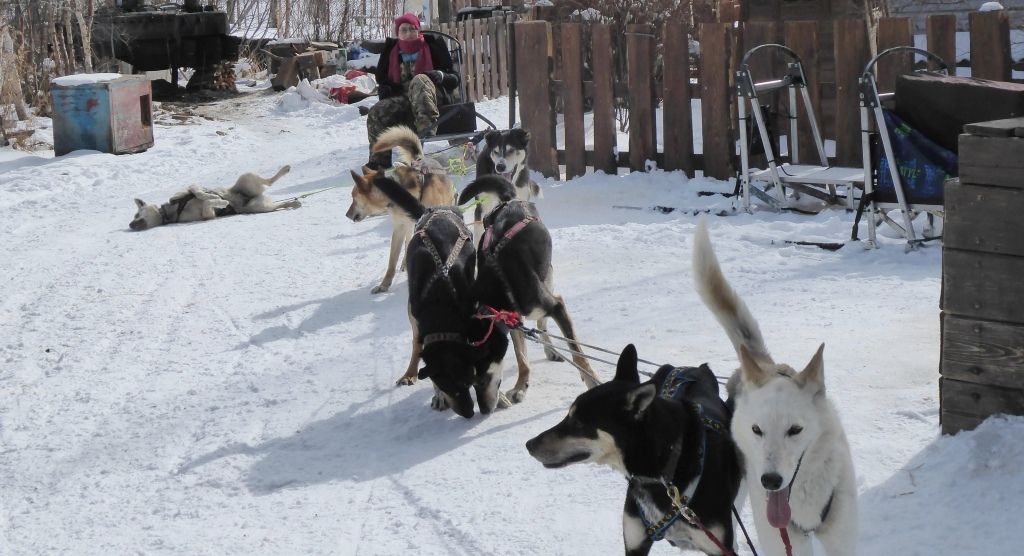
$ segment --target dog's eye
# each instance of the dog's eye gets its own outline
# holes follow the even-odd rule
[[[787,436],[794,436],[799,434],[803,429],[804,428],[798,425],[794,425],[789,428],[787,432]]]
[[[753,424],[752,429],[753,433],[758,436],[763,436],[763,433],[759,426]]]

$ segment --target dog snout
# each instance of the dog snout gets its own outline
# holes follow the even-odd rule
[[[359,222],[363,219],[363,215],[357,209],[353,204],[346,213],[346,217],[355,222]]]
[[[541,441],[539,436],[532,438],[526,442],[526,448],[528,452],[532,455],[534,455]]]
[[[146,229],[146,224],[145,220],[139,219],[141,220],[133,220],[129,225],[130,229],[136,231],[141,231]]]
[[[773,491],[779,490],[782,486],[783,480],[781,476],[777,473],[766,473],[761,476],[761,484],[766,490]]]
[[[501,173],[505,172],[507,167],[505,163],[504,162],[500,162],[496,164],[495,168],[497,172]]]

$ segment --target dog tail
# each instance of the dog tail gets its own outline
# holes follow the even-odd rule
[[[462,191],[457,202],[458,206],[464,204],[481,193],[491,193],[496,195],[502,203],[512,200],[516,197],[513,184],[508,180],[500,175],[490,174],[478,178],[472,182]]]
[[[425,213],[425,209],[424,205],[396,181],[390,178],[382,176],[377,176],[373,182],[374,186],[380,189],[389,200],[409,215],[414,220],[418,220]]]
[[[272,177],[266,180],[268,187],[274,183],[289,172],[291,171],[290,165],[285,165]]]
[[[694,235],[692,265],[696,289],[702,300],[725,330],[737,353],[743,345],[755,360],[769,364],[774,363],[765,346],[759,326],[747,307],[725,279],[710,240],[706,224],[703,219],[698,224]]]
[[[404,126],[395,126],[387,129],[379,136],[372,149],[374,153],[386,152],[393,148],[397,148],[402,159],[405,163],[410,165],[414,162],[423,158],[423,151],[422,144],[419,138],[411,128]]]

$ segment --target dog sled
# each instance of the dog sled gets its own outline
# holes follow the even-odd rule
[[[445,142],[449,145],[456,145],[472,142],[475,146],[487,131],[496,129],[496,124],[475,110],[475,103],[468,101],[464,71],[464,47],[456,37],[440,31],[432,30],[423,30],[422,34],[435,36],[445,41],[455,70],[459,77],[459,84],[451,94],[451,102],[439,106],[439,117],[435,135],[421,139],[424,144]]]
[[[828,161],[821,133],[810,98],[803,63],[795,52],[781,44],[764,44],[748,50],[743,56],[737,78],[741,169],[740,178],[743,210],[751,211],[751,195],[776,211],[787,207],[787,188],[819,198],[830,204],[837,204],[843,199],[848,209],[853,209],[857,190],[863,187],[864,173],[862,168],[831,166]],[[784,161],[771,127],[771,112],[769,105],[777,94],[785,94],[789,127],[786,143],[788,161]],[[756,81],[749,61],[758,51],[773,54],[785,61],[786,73],[761,81]],[[807,118],[812,135],[812,154],[804,160],[798,136],[799,104]],[[751,157],[763,153],[766,161],[767,169],[751,168]],[[839,195],[839,188],[843,189],[843,195]]]
[[[868,237],[865,246],[871,248],[877,247],[877,226],[884,222],[899,232],[906,240],[908,250],[930,240],[939,239],[932,234],[934,217],[943,218],[943,187],[946,180],[958,176],[957,156],[955,152],[937,143],[913,127],[898,114],[895,105],[885,106],[889,99],[899,102],[895,92],[880,93],[873,70],[880,59],[895,55],[918,55],[936,64],[943,76],[949,74],[948,68],[941,58],[923,49],[901,46],[891,48],[879,53],[868,62],[860,78],[860,112],[862,143],[864,194],[860,201],[851,236],[853,240],[858,240],[858,227],[861,216],[867,213]],[[922,213],[927,214],[927,222],[920,235],[915,231],[914,220]],[[899,211],[898,221],[890,216],[891,211]]]
[[[737,78],[741,165],[739,184],[742,188],[742,208],[751,211],[753,197],[774,210],[789,209],[788,189],[857,211],[851,239],[856,241],[860,216],[867,214],[868,236],[865,247],[877,247],[877,227],[885,222],[906,239],[908,250],[932,239],[932,222],[943,215],[943,183],[957,174],[956,153],[910,125],[893,107],[894,92],[879,92],[874,72],[879,60],[892,55],[911,54],[935,63],[944,78],[949,70],[939,57],[925,50],[911,47],[894,47],[881,52],[869,61],[859,79],[862,167],[838,167],[829,163],[811,101],[802,61],[791,49],[777,44],[765,44],[745,52]],[[785,59],[786,71],[782,76],[762,81],[755,81],[749,60],[761,50],[776,51]],[[789,127],[785,142],[788,161],[783,161],[779,138],[773,134],[769,95],[785,93]],[[803,160],[798,134],[798,107],[801,103],[812,137],[812,156]],[[914,229],[914,220],[921,214],[928,214],[928,223],[920,235]],[[752,168],[750,159],[757,154],[764,154],[767,169]],[[924,121],[937,117],[924,115]],[[912,75],[927,73],[919,70]],[[889,215],[898,210],[899,216]]]

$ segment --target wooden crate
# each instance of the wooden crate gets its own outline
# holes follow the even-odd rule
[[[975,427],[989,416],[999,414],[1024,415],[1024,161],[1024,118],[967,125],[959,140],[960,180],[947,185],[945,196],[946,221],[944,229],[940,401],[940,417],[943,433],[953,433]]]
[[[123,154],[145,151],[154,145],[151,98],[151,83],[143,76],[120,76],[116,74],[87,74],[61,77],[54,80],[51,92],[53,104],[53,127],[55,154],[60,156],[76,150],[89,149],[106,153]]]

